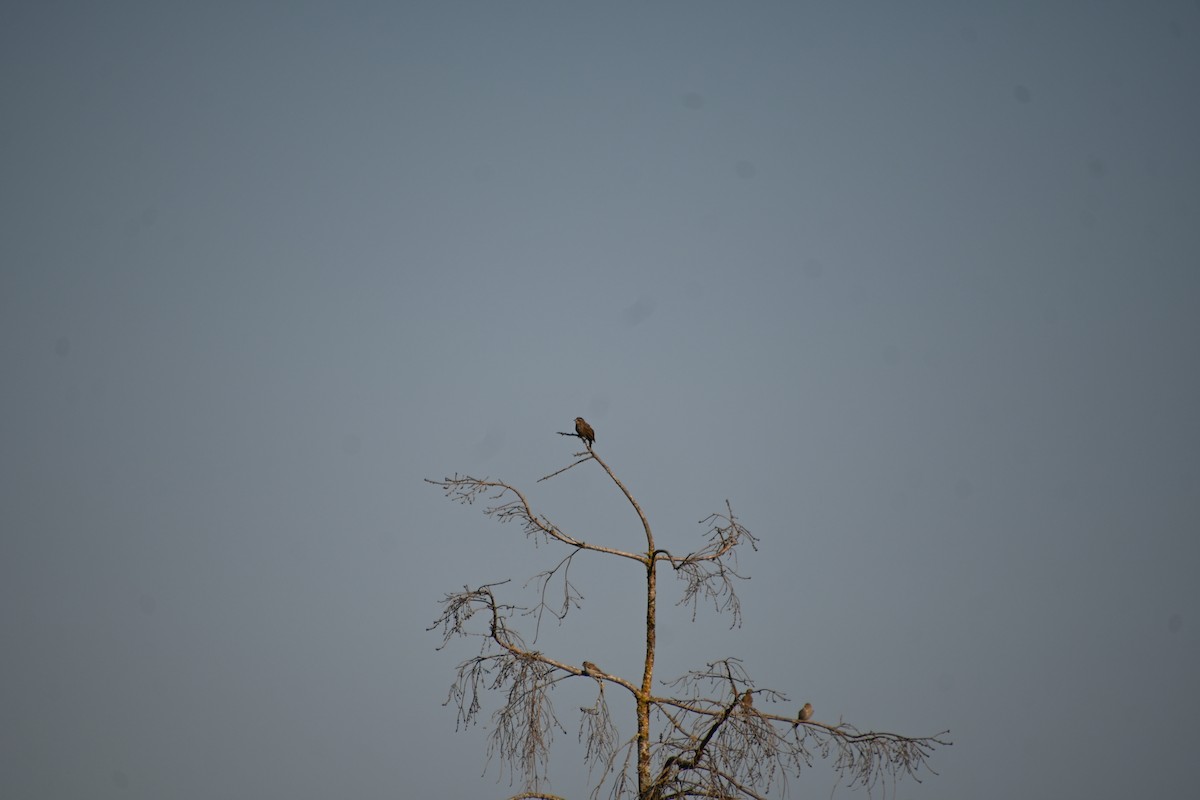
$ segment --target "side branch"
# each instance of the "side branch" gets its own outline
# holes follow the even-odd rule
[[[517,632],[508,627],[508,616],[523,609],[498,603],[492,590],[498,583],[447,595],[443,600],[443,612],[428,629],[441,628],[444,646],[455,637],[476,637],[482,640],[479,654],[460,663],[445,704],[457,705],[459,728],[476,724],[482,707],[482,694],[486,691],[500,691],[507,699],[493,715],[488,750],[490,756],[498,756],[502,772],[521,775],[531,796],[540,796],[538,783],[548,770],[550,749],[556,732],[565,733],[551,702],[550,693],[558,681],[574,676],[589,677],[600,683],[611,683],[620,686],[636,697],[638,688],[621,677],[607,674],[590,664],[583,668],[556,660],[528,647]],[[607,751],[597,750],[597,758]]]
[[[861,732],[847,723],[832,724],[763,712],[747,699],[750,694],[769,701],[787,701],[782,694],[766,689],[752,689],[749,679],[737,659],[725,659],[670,683],[683,692],[684,698],[652,698],[657,711],[665,717],[673,734],[661,741],[656,754],[659,764],[654,782],[657,797],[707,796],[712,797],[755,797],[812,765],[812,754],[835,755],[834,769],[850,784],[870,788],[881,781],[908,776],[918,780],[921,768],[929,770],[927,759],[936,747],[950,745],[943,732],[933,736],[910,737],[884,732]],[[714,700],[713,692],[724,693],[724,700]]]
[[[501,522],[519,521],[527,536],[541,535],[578,549],[606,553],[644,563],[646,556],[589,543],[576,538],[565,532],[543,515],[536,514],[525,495],[517,488],[504,482],[456,475],[442,480],[423,479],[428,483],[441,488],[448,499],[464,504],[473,504],[478,497],[485,496],[494,501],[505,500],[484,509],[484,514],[495,518]]]
[[[719,613],[727,611],[731,613],[731,628],[741,625],[741,605],[734,589],[734,580],[748,580],[737,571],[737,547],[747,542],[757,551],[757,540],[747,528],[741,524],[732,512],[731,504],[726,500],[727,514],[711,514],[699,523],[708,525],[706,546],[684,557],[678,557],[658,550],[653,557],[671,564],[679,578],[687,584],[678,605],[692,607],[694,622],[698,609],[698,604],[701,598],[712,603],[714,610]]]

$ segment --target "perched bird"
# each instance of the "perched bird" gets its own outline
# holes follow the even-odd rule
[[[753,706],[752,690],[747,689],[744,694],[741,700],[741,705],[744,710],[751,710]]]
[[[810,720],[813,714],[813,707],[811,703],[806,702],[804,706],[799,710],[797,723],[793,726],[794,728],[798,726],[799,722],[804,722]]]
[[[581,664],[585,674],[603,674],[601,670],[593,663],[589,661],[585,661]]]
[[[595,441],[595,436],[593,428],[581,417],[575,417],[575,429],[578,436],[589,446]]]

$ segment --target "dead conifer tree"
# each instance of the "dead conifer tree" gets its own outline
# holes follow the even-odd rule
[[[528,536],[569,548],[559,565],[537,575],[541,600],[536,616],[549,608],[544,600],[552,579],[576,556],[585,552],[624,560],[645,575],[644,659],[640,678],[632,679],[609,673],[592,662],[573,663],[534,649],[513,626],[513,616],[529,611],[497,596],[507,580],[447,594],[442,601],[443,611],[429,630],[440,629],[444,647],[456,637],[478,637],[482,642],[480,653],[460,663],[447,701],[457,706],[460,726],[478,720],[485,690],[501,692],[504,703],[493,715],[489,755],[499,758],[501,770],[520,780],[524,790],[510,798],[560,800],[547,792],[550,749],[554,731],[562,729],[549,695],[556,681],[578,677],[596,681],[598,697],[592,706],[580,708],[580,729],[589,768],[597,779],[591,798],[671,800],[678,798],[761,798],[812,764],[814,753],[833,760],[833,768],[848,784],[869,787],[928,770],[927,759],[948,731],[923,738],[860,730],[848,722],[821,722],[822,713],[806,702],[794,716],[771,714],[753,700],[788,701],[784,691],[757,687],[739,658],[722,658],[655,686],[659,568],[665,565],[683,584],[679,605],[697,606],[702,599],[740,622],[741,610],[734,586],[733,560],[739,547],[758,543],[734,515],[730,505],[700,522],[706,526],[703,545],[685,556],[658,547],[648,519],[633,495],[594,450],[590,426],[577,419],[577,432],[559,434],[579,438],[585,448],[571,464],[539,479],[539,483],[594,461],[634,509],[644,531],[645,550],[625,551],[580,539],[535,510],[524,492],[506,482],[457,475],[428,483],[441,487],[448,498],[468,505],[482,496],[492,503],[483,512],[501,522],[518,521]],[[637,729],[631,739],[621,741],[603,690],[607,684],[626,693]],[[564,579],[559,618],[579,599]]]

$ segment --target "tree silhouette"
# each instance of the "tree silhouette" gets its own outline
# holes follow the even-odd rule
[[[543,482],[589,462],[599,465],[632,507],[644,529],[645,551],[624,551],[578,539],[535,510],[524,493],[509,483],[460,475],[427,482],[442,488],[448,498],[469,505],[482,496],[491,502],[483,513],[502,522],[518,521],[528,537],[565,546],[568,554],[555,566],[535,576],[540,600],[532,609],[502,602],[497,593],[507,580],[445,595],[442,612],[429,630],[441,629],[443,649],[456,637],[480,638],[480,653],[460,663],[447,702],[456,705],[460,727],[478,721],[484,691],[502,692],[505,703],[494,713],[487,756],[499,758],[501,771],[521,780],[524,790],[510,798],[559,800],[547,792],[550,752],[554,732],[564,730],[551,703],[550,691],[558,681],[579,677],[596,681],[598,695],[592,706],[580,708],[580,729],[589,768],[596,779],[591,798],[670,800],[677,798],[760,798],[812,765],[814,754],[833,759],[834,770],[851,785],[868,786],[929,770],[927,758],[949,731],[921,738],[861,730],[846,721],[821,722],[807,703],[792,717],[768,713],[755,706],[753,698],[787,702],[782,691],[757,687],[739,658],[723,658],[686,673],[655,688],[659,567],[665,565],[684,583],[679,605],[691,606],[694,621],[701,600],[740,623],[742,610],[734,589],[736,550],[747,544],[756,550],[757,539],[737,520],[727,500],[724,512],[707,516],[703,545],[683,556],[657,547],[650,523],[636,499],[594,449],[590,427],[585,433],[558,433],[579,438],[584,447],[574,462],[538,480]],[[512,625],[514,616],[532,614],[538,626],[545,612],[562,620],[581,599],[565,575],[573,558],[586,551],[635,563],[645,576],[644,662],[637,681],[608,673],[592,662],[570,663],[532,648]],[[633,738],[621,741],[604,692],[608,684],[627,692],[637,727]],[[562,574],[555,606],[547,604],[552,582]]]

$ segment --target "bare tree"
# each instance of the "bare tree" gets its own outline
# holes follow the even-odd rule
[[[702,546],[683,556],[658,548],[649,522],[637,500],[594,450],[592,429],[584,423],[574,434],[584,446],[574,462],[538,480],[543,482],[589,462],[599,465],[635,511],[645,533],[645,551],[624,551],[579,539],[533,509],[525,493],[507,482],[457,475],[429,483],[441,487],[449,498],[468,505],[482,496],[491,502],[484,513],[503,522],[518,521],[528,537],[565,546],[567,553],[558,564],[534,577],[540,601],[528,608],[502,602],[497,593],[508,581],[467,588],[443,597],[443,611],[429,630],[440,629],[444,647],[457,636],[481,639],[480,653],[460,663],[447,702],[457,705],[459,725],[469,725],[479,719],[483,690],[502,692],[506,701],[494,714],[488,757],[498,757],[501,771],[521,780],[524,790],[510,798],[556,799],[546,791],[551,744],[556,731],[565,731],[549,698],[557,681],[578,677],[596,681],[597,697],[593,705],[580,708],[580,733],[591,775],[597,776],[591,798],[670,800],[676,798],[761,798],[813,763],[814,754],[833,759],[834,770],[850,784],[867,787],[932,770],[925,762],[949,731],[923,737],[860,730],[845,721],[819,722],[808,702],[792,717],[766,713],[753,700],[788,701],[781,691],[757,687],[739,658],[723,658],[660,685],[661,695],[654,691],[659,566],[667,565],[684,584],[679,604],[692,607],[693,621],[702,600],[740,623],[741,608],[734,589],[736,553],[744,544],[756,549],[757,539],[736,519],[730,506],[700,522],[707,527]],[[573,558],[587,552],[627,560],[646,576],[643,674],[636,681],[608,673],[592,662],[569,663],[534,649],[511,624],[515,615],[531,614],[538,625],[546,612],[562,620],[581,599],[566,575]],[[609,685],[627,693],[637,725],[633,738],[621,742],[603,691]]]

